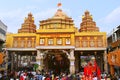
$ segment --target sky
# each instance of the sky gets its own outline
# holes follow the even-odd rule
[[[38,30],[39,28],[39,21],[44,20],[50,18],[54,15],[58,8],[57,5],[58,3],[62,3],[61,9],[70,17],[74,20],[75,27],[78,27],[78,29],[80,28],[80,24],[82,19],[82,16],[87,9],[93,17],[94,22],[95,21],[101,32],[107,32],[108,35],[114,28],[115,28],[120,25],[120,0],[0,0],[0,19],[8,28],[7,27],[7,32],[17,33],[19,28],[21,28],[21,24],[24,22],[24,18],[28,16],[28,13],[32,13],[35,20],[35,23],[37,27]]]

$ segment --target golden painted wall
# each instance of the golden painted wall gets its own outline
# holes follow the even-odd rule
[[[6,41],[7,48],[35,48],[36,42],[36,34],[32,33],[25,33],[27,34],[21,33],[17,33],[19,34],[7,34]]]
[[[80,48],[84,47],[82,48],[86,47],[90,48],[88,47],[92,47],[95,48],[93,47],[100,48],[104,47],[104,49],[107,45],[106,38],[106,33],[102,32],[86,32],[88,33],[84,32],[80,32],[82,33],[76,33],[75,36],[75,40],[76,44],[75,42],[75,47]]]

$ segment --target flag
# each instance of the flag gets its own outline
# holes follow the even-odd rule
[[[58,8],[59,7],[63,5],[60,3],[57,4]]]

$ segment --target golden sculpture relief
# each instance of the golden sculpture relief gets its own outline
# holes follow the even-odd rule
[[[87,42],[85,41],[83,41],[83,47],[87,47]]]
[[[28,42],[28,47],[32,47],[32,44],[30,40]]]
[[[24,41],[22,39],[21,43],[21,47],[24,47]]]
[[[18,41],[14,41],[14,47],[17,47],[18,43]]]
[[[92,47],[96,46],[95,45],[94,41],[90,41],[90,46]]]
[[[98,43],[98,47],[102,47],[102,41],[99,40]]]

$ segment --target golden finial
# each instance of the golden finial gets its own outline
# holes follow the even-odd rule
[[[24,20],[25,22],[27,18],[25,16]]]
[[[32,17],[32,20],[34,20],[34,17]]]
[[[83,18],[86,16],[82,15],[82,19]]]
[[[92,18],[93,18],[92,14],[91,17]]]

